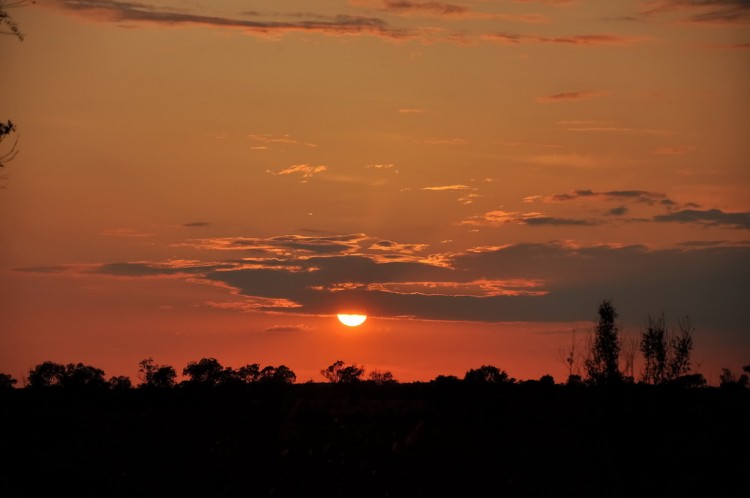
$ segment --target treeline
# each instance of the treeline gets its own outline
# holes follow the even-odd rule
[[[605,300],[598,306],[599,322],[583,348],[574,337],[570,345],[560,353],[568,368],[567,385],[596,386],[610,386],[627,384],[674,385],[685,387],[699,387],[707,385],[703,374],[692,372],[691,357],[693,348],[692,327],[687,319],[678,322],[678,333],[668,329],[664,316],[649,319],[637,344],[637,349],[643,356],[643,368],[637,382],[634,375],[634,355],[636,351],[632,342],[624,349],[617,321],[617,312],[610,301]],[[284,365],[262,367],[257,363],[248,364],[237,369],[223,366],[216,358],[205,358],[190,362],[182,369],[183,381],[177,382],[177,372],[173,366],[157,364],[151,357],[139,362],[138,376],[140,383],[135,386],[130,378],[125,376],[114,376],[107,379],[104,370],[80,363],[63,364],[47,361],[33,367],[23,381],[27,388],[111,389],[152,388],[239,386],[252,384],[281,385],[295,384],[297,377],[293,370]],[[319,372],[328,382],[336,384],[351,384],[363,382],[378,385],[398,384],[391,371],[373,370],[365,377],[365,367],[338,360]],[[515,384],[519,382],[504,371],[492,365],[483,365],[478,368],[468,370],[462,379],[452,375],[439,375],[430,382],[441,384],[457,383],[476,384]],[[720,388],[750,388],[750,365],[745,365],[740,376],[725,367],[720,376]],[[13,388],[19,382],[8,374],[0,373],[0,389]],[[556,384],[552,376],[544,375],[537,381],[525,381],[551,385]]]

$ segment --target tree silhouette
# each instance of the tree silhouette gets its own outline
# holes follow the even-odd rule
[[[15,21],[6,10],[9,8],[18,7],[32,3],[25,0],[16,0],[14,1],[0,0],[0,28],[5,28],[9,31],[4,31],[0,30],[0,34],[12,35],[20,41],[23,41],[24,35]],[[16,126],[12,121],[8,120],[7,122],[0,122],[0,143],[16,130]],[[17,135],[15,140],[9,151],[5,152],[0,152],[0,167],[3,167],[5,163],[13,159],[17,153],[16,148],[18,139]]]
[[[673,334],[668,331],[663,313],[656,319],[649,317],[647,328],[643,331],[640,344],[640,349],[644,358],[644,367],[642,378],[644,382],[654,384],[674,381],[690,372],[690,356],[693,348],[692,329],[689,319],[678,321],[680,335]]]
[[[278,384],[293,384],[296,380],[296,374],[290,369],[284,365],[281,365],[277,367],[270,366],[264,367],[261,371],[258,379],[260,382]]]
[[[166,388],[173,387],[175,383],[176,373],[175,369],[171,366],[167,365],[159,365],[154,362],[153,358],[148,358],[139,362],[139,377],[142,382],[141,387]]]
[[[338,360],[324,370],[321,370],[321,374],[331,383],[344,384],[349,384],[359,382],[365,370],[364,367],[360,367],[354,364],[345,367],[345,363],[341,360]]]
[[[369,380],[378,385],[396,384],[397,380],[393,376],[392,372],[388,371],[372,370],[368,376]]]
[[[123,390],[132,388],[132,383],[130,378],[126,376],[114,376],[109,379],[108,383],[110,388],[114,390]]]
[[[104,376],[104,371],[95,367],[80,363],[74,364],[72,363],[65,365],[49,361],[46,361],[36,366],[30,370],[27,379],[28,385],[33,388],[46,388],[56,386],[75,389],[84,388],[102,388],[108,386]]]
[[[54,386],[58,386],[62,384],[62,379],[66,370],[64,365],[50,361],[45,361],[31,369],[27,377],[27,383],[30,388],[45,388]]]
[[[720,388],[740,388],[742,389],[750,387],[750,379],[748,375],[750,372],[750,365],[742,368],[746,373],[737,377],[731,369],[726,368],[722,368],[722,372],[720,375]]]
[[[257,382],[260,378],[260,366],[257,362],[253,364],[248,364],[244,366],[239,368],[235,373],[236,377],[242,382],[246,383]]]
[[[77,389],[84,388],[103,388],[108,385],[104,376],[104,371],[98,368],[80,363],[76,364],[71,363],[66,366],[60,382],[61,387]]]
[[[620,350],[619,329],[616,324],[617,312],[610,301],[604,300],[598,308],[599,321],[595,331],[589,358],[585,362],[586,369],[590,380],[596,385],[607,385],[622,382],[622,374],[618,366]]]
[[[0,0],[0,26],[7,28],[9,31],[0,31],[0,34],[12,35],[20,41],[24,41],[24,35],[20,28],[13,18],[9,14],[7,11],[8,8],[13,8],[35,3],[34,1],[18,0],[10,1],[4,0]]]
[[[0,122],[0,144],[7,138],[16,130],[16,126],[12,121],[8,120],[7,122]],[[0,167],[2,167],[8,162],[14,158],[17,153],[16,147],[18,140],[18,136],[8,152],[0,152]]]
[[[494,366],[490,365],[484,365],[476,369],[471,369],[466,372],[464,378],[465,382],[473,384],[487,384],[492,383],[496,384],[510,382],[508,375],[505,371],[501,370]]]
[[[0,390],[9,389],[13,388],[17,384],[17,380],[10,375],[11,374],[0,373]]]
[[[189,377],[189,382],[194,384],[206,386],[215,386],[228,382],[232,377],[233,372],[230,367],[225,369],[215,358],[203,358],[197,362],[190,362],[183,370],[182,374]]]

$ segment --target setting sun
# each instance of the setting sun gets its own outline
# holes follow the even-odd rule
[[[351,327],[355,327],[360,325],[365,322],[368,316],[361,314],[338,314],[337,317],[340,322],[345,325]]]

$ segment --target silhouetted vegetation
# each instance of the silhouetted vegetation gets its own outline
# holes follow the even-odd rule
[[[465,383],[478,384],[515,382],[515,379],[510,379],[505,371],[500,370],[496,367],[491,365],[484,365],[476,369],[471,369],[466,372],[464,378]]]
[[[706,387],[704,376],[690,372],[691,326],[684,320],[678,334],[670,335],[662,317],[649,321],[639,344],[645,360],[641,383],[615,372],[619,339],[614,307],[606,300],[600,307],[600,320],[591,338],[586,379],[569,370],[567,381],[557,384],[551,374],[520,382],[498,367],[487,364],[467,370],[463,377],[440,375],[430,382],[398,383],[390,371],[372,370],[364,381],[365,367],[338,360],[320,372],[326,382],[296,383],[296,376],[290,368],[249,363],[235,370],[210,357],[190,362],[181,370],[184,380],[178,382],[175,368],[147,358],[138,363],[139,385],[124,376],[105,378],[103,370],[80,363],[43,362],[30,369],[21,390],[9,374],[0,374],[0,424],[12,430],[2,440],[8,463],[0,467],[0,497],[59,495],[140,497],[144,496],[217,497],[262,496],[377,496],[528,497],[733,496],[732,491],[746,488],[750,434],[745,428],[750,416],[749,364],[740,376],[724,368],[720,387]],[[31,467],[35,478],[26,478]]]
[[[365,371],[364,367],[360,367],[355,364],[347,365],[342,361],[338,360],[323,370],[321,370],[321,374],[331,383],[344,384],[349,384],[359,382]]]
[[[0,373],[0,390],[5,389],[11,389],[17,384],[17,380],[10,375],[4,373]]]
[[[679,322],[680,335],[670,333],[667,328],[665,319],[662,315],[655,319],[649,317],[648,325],[642,335],[640,346],[645,362],[642,378],[646,383],[657,384],[674,381],[690,372],[690,357],[693,346],[692,333],[692,328],[688,319]]]
[[[17,23],[8,12],[7,8],[18,7],[32,3],[25,0],[17,0],[9,2],[5,0],[0,0],[0,34],[8,34],[23,42],[24,35]],[[16,125],[10,119],[4,122],[0,120],[0,144],[16,131]],[[18,140],[17,134],[16,139],[8,150],[4,150],[0,149],[0,167],[2,167],[16,156],[17,152],[16,148]]]
[[[617,313],[610,301],[604,300],[599,307],[599,321],[595,331],[590,357],[586,359],[585,364],[587,373],[590,380],[597,385],[610,385],[619,383],[624,379],[619,367],[620,344],[619,329],[616,323]]]

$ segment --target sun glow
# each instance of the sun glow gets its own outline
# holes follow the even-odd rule
[[[351,327],[355,327],[360,325],[365,322],[368,316],[361,314],[338,314],[337,317],[340,322],[345,325]]]

